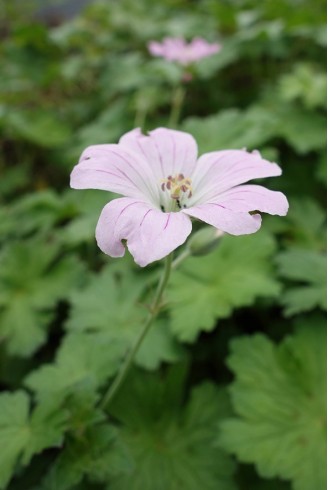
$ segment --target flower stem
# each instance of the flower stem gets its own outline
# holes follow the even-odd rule
[[[169,127],[175,128],[178,124],[184,99],[185,98],[186,90],[180,85],[178,86],[177,86],[173,93],[172,101],[171,110],[169,121]]]
[[[106,408],[115,396],[120,387],[127,375],[135,356],[139,349],[153,322],[157,316],[161,308],[162,299],[163,293],[170,277],[172,260],[172,254],[166,257],[163,273],[160,279],[154,298],[150,307],[150,313],[145,322],[141,331],[129,353],[127,355],[114,381],[106,392],[99,405],[102,409]]]

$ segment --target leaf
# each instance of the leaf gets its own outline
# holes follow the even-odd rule
[[[229,109],[221,112],[216,115],[200,118],[192,117],[187,119],[182,126],[184,130],[191,133],[195,138],[200,148],[200,152],[216,151],[221,149],[230,148],[239,149],[245,147],[249,149],[257,148],[270,139],[275,131],[275,122],[269,112],[259,107],[255,107],[245,112],[235,109]]]
[[[2,393],[0,396],[0,434],[1,444],[3,449],[0,454],[0,488],[5,488],[11,477],[18,461],[25,466],[29,463],[33,455],[39,453],[46,448],[61,445],[63,432],[65,425],[65,414],[61,413],[53,413],[44,405],[37,406],[30,416],[30,404],[28,396],[24,391],[12,393]]]
[[[147,276],[134,273],[126,268],[118,272],[112,264],[103,268],[102,272],[92,278],[85,290],[76,291],[71,297],[72,304],[71,315],[66,326],[71,331],[80,331],[101,332],[108,342],[119,342],[122,349],[122,356],[135,343],[148,313],[146,309],[142,306],[141,299],[144,294],[147,283]],[[175,361],[179,359],[181,350],[170,334],[167,324],[163,321],[157,321],[152,327],[137,355],[136,360],[137,364],[149,369],[156,369],[162,361]]]
[[[225,454],[213,444],[213,432],[219,419],[229,412],[228,403],[225,393],[209,383],[205,383],[194,389],[186,406],[181,406],[183,393],[177,370],[173,369],[165,379],[154,376],[132,376],[121,390],[117,400],[115,399],[111,408],[111,413],[124,423],[122,427],[120,437],[129,450],[134,461],[134,469],[128,474],[114,477],[109,487],[114,490],[128,489],[133,490],[178,490],[182,488],[186,490],[207,489],[231,490],[236,488],[232,480],[233,464]]]
[[[252,106],[246,110],[242,111],[238,109],[229,109],[205,118],[190,117],[184,122],[183,129],[195,137],[200,148],[201,152],[215,151],[228,148],[237,149],[245,147],[252,149],[260,147],[271,140],[278,137],[285,139],[297,152],[302,154],[310,151],[324,148],[325,142],[325,119],[322,115],[315,112],[293,106],[292,104],[280,103],[273,105],[271,100]]]
[[[114,476],[128,472],[131,468],[131,461],[128,457],[126,450],[118,440],[117,431],[114,427],[107,424],[99,424],[88,429],[80,438],[73,440],[68,440],[67,445],[52,465],[50,470],[43,480],[39,490],[67,490],[74,488],[86,477],[92,481],[105,483]]]
[[[230,391],[236,416],[222,422],[219,440],[223,448],[236,455],[239,461],[255,464],[259,475],[266,478],[278,477],[292,480],[294,490],[308,490],[313,488],[320,490],[326,489],[325,478],[325,383],[325,329],[322,320],[315,319],[298,325],[294,335],[287,337],[278,347],[267,337],[261,334],[234,340],[231,345],[232,351],[227,363],[237,377],[231,386]]]
[[[88,333],[72,333],[65,337],[56,357],[56,361],[52,364],[44,365],[27,376],[25,385],[36,393],[38,398],[48,400],[56,397],[57,403],[61,400],[70,395],[80,392],[85,393],[89,393],[94,391],[101,386],[111,376],[115,373],[120,362],[122,350],[118,342],[114,342],[102,334]]]
[[[282,137],[300,154],[304,154],[314,150],[318,150],[325,147],[326,129],[326,124],[325,117],[319,113],[287,105],[283,106],[277,108],[277,113],[279,128],[278,134]]]
[[[6,118],[6,126],[19,138],[25,140],[42,147],[48,148],[52,148],[60,146],[66,143],[71,136],[71,129],[64,120],[58,118],[54,111],[49,111],[38,109],[26,110],[20,110],[16,107],[15,110],[8,110]]]
[[[172,322],[171,327],[173,332],[181,341],[193,342],[201,331],[210,331],[214,329],[217,318],[227,318],[235,308],[252,305],[258,297],[276,297],[281,288],[273,276],[270,260],[275,249],[275,244],[272,238],[263,231],[255,236],[239,237],[224,236],[216,250],[212,253],[204,257],[187,259],[178,271],[174,273],[170,282],[168,292],[169,305]]]
[[[327,307],[326,298],[326,277],[327,263],[326,256],[322,253],[309,250],[294,249],[291,249],[278,255],[277,259],[278,269],[281,276],[292,281],[298,281],[300,285],[297,287],[289,287],[282,296],[281,302],[285,307],[284,312],[287,317],[297,313],[309,311],[317,307],[324,309]]]
[[[58,260],[59,251],[59,245],[55,243],[49,243],[41,238],[35,238],[23,243],[16,243],[4,249],[0,257],[0,334],[6,341],[9,353],[24,356],[29,356],[45,341],[47,325],[52,317],[56,304],[60,299],[64,299],[67,295],[84,277],[84,269],[81,263],[72,255]]]
[[[303,248],[307,248],[319,250],[324,250],[326,245],[326,230],[325,223],[326,219],[324,210],[319,206],[317,202],[308,198],[302,198],[300,199],[291,199],[289,212],[284,221],[287,226],[288,240],[292,237],[293,245],[301,246]]]
[[[282,98],[288,101],[300,99],[308,109],[318,107],[325,107],[326,101],[327,82],[326,75],[323,71],[319,71],[309,64],[307,63],[297,63],[291,71],[283,76],[280,81],[280,90]]]

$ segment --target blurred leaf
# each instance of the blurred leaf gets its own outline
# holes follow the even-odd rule
[[[28,396],[24,391],[11,393],[2,393],[0,396],[0,437],[3,450],[0,452],[0,488],[6,488],[8,482],[11,478],[18,460],[21,464],[26,465],[30,462],[32,456],[47,448],[61,445],[65,421],[65,413],[54,413],[50,412],[45,405],[37,406],[30,415],[30,404]]]
[[[237,339],[232,342],[232,353],[228,360],[229,366],[237,377],[230,389],[236,417],[225,420],[221,425],[220,442],[225,449],[235,454],[240,461],[255,464],[260,476],[267,478],[278,477],[292,480],[294,490],[307,490],[314,488],[321,490],[326,489],[325,476],[325,384],[325,329],[322,321],[308,321],[298,326],[294,335],[288,337],[278,346],[262,334]]]
[[[29,110],[24,111],[16,109],[17,110],[11,110],[6,114],[5,123],[7,127],[15,136],[28,141],[39,146],[47,148],[51,148],[62,145],[67,142],[71,135],[71,130],[67,123],[59,118],[53,111],[47,111],[39,109]]]
[[[170,282],[168,293],[170,311],[172,319],[172,330],[181,341],[193,342],[201,331],[209,331],[214,330],[217,318],[227,318],[235,308],[252,305],[258,297],[275,297],[279,294],[280,286],[273,276],[270,260],[275,250],[275,244],[273,239],[262,231],[256,235],[241,237],[234,237],[224,236],[216,251],[204,257],[187,259],[178,271],[174,273]]]
[[[294,314],[311,310],[317,307],[324,309],[327,307],[326,282],[326,278],[327,264],[326,255],[308,250],[291,249],[280,254],[276,259],[280,275],[292,281],[298,281],[301,285],[297,287],[290,287],[283,293],[281,301],[285,308],[284,312],[286,316],[290,316]]]
[[[192,117],[187,119],[182,126],[184,130],[191,133],[196,139],[200,148],[200,153],[228,148],[237,149],[245,147],[249,149],[255,149],[274,138],[280,137],[284,139],[301,154],[314,150],[325,148],[325,118],[321,114],[280,103],[273,105],[270,100],[270,104],[253,106],[244,111],[237,109],[229,109],[212,116],[201,118]]]
[[[199,118],[193,117],[186,120],[183,125],[184,130],[191,133],[195,138],[200,148],[200,153],[228,148],[235,149],[246,147],[251,150],[257,148],[271,138],[275,131],[275,122],[269,112],[259,108],[251,108],[247,113],[236,109],[229,109],[221,112],[216,115],[203,118]]]
[[[303,154],[313,150],[318,150],[325,147],[326,129],[326,121],[323,115],[310,111],[306,111],[302,109],[286,106],[278,109],[278,122],[280,129],[277,131],[278,135],[282,136],[298,153]]]
[[[87,430],[82,436],[75,440],[69,440],[63,451],[51,467],[50,471],[45,477],[41,485],[39,490],[68,490],[74,488],[86,477],[91,481],[102,482],[108,482],[112,477],[129,471],[131,467],[131,461],[127,454],[126,450],[117,440],[117,432],[113,426],[103,424],[99,424]]]
[[[299,99],[302,100],[305,106],[310,109],[317,107],[325,107],[326,103],[327,80],[325,72],[320,72],[310,65],[305,63],[300,63],[295,66],[292,72],[285,75],[281,78],[280,85],[280,89],[281,95],[285,100],[290,101]]]
[[[232,478],[234,466],[231,460],[213,444],[213,432],[219,419],[229,412],[228,403],[225,392],[206,382],[194,389],[187,405],[181,408],[181,386],[177,386],[176,370],[173,370],[166,379],[147,376],[131,377],[121,390],[118,397],[114,402],[110,412],[125,424],[121,430],[121,439],[128,449],[135,463],[134,469],[128,474],[114,478],[110,486],[114,490],[128,489],[135,490],[156,490],[200,489],[209,490],[213,489],[231,490],[236,488]],[[176,389],[178,396],[172,396]]]
[[[82,281],[84,276],[84,269],[81,263],[72,255],[58,260],[59,250],[58,244],[46,242],[41,239],[32,239],[23,243],[15,243],[4,249],[0,257],[0,335],[6,342],[9,353],[24,356],[30,355],[46,340],[46,329],[54,313],[54,308],[60,299],[65,299],[68,293]]]
[[[326,228],[325,224],[326,218],[324,210],[313,200],[306,198],[290,199],[290,208],[286,218],[288,234],[288,238],[292,237],[293,242],[293,246],[297,245],[303,248],[307,247],[313,249],[319,250],[324,250],[326,245]]]

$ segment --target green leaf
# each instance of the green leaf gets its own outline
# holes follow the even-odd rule
[[[20,110],[16,107],[15,110],[9,109],[6,118],[6,124],[9,130],[13,132],[15,136],[42,147],[49,148],[60,146],[67,142],[71,135],[71,129],[64,120],[58,118],[55,112],[38,109],[26,110]]]
[[[278,265],[279,272],[281,276],[292,281],[298,281],[300,285],[297,287],[291,287],[286,290],[282,297],[282,303],[285,307],[285,315],[288,316],[298,313],[312,310],[317,307],[324,309],[327,307],[326,296],[326,277],[327,263],[326,256],[322,253],[309,250],[294,249],[291,249],[279,255],[276,260]]]
[[[67,490],[74,488],[85,478],[94,482],[107,482],[114,476],[128,472],[131,468],[131,461],[127,454],[126,450],[118,440],[117,431],[114,427],[107,424],[100,424],[91,427],[77,439],[69,440],[66,446],[57,459],[52,465],[50,471],[45,477],[39,489],[40,490]]]
[[[139,334],[148,312],[141,302],[147,283],[147,276],[134,273],[126,268],[120,271],[109,263],[98,275],[94,276],[86,288],[71,295],[72,305],[71,315],[67,323],[67,328],[71,331],[84,331],[101,332],[108,342],[119,342],[122,349],[122,355],[134,344]],[[137,355],[136,360],[137,364],[149,369],[154,369],[158,367],[161,361],[175,361],[180,358],[181,350],[170,334],[167,323],[158,320],[152,327]]]
[[[184,130],[191,133],[196,139],[201,152],[214,151],[227,148],[234,148],[239,149],[245,147],[249,149],[257,148],[270,139],[275,131],[275,122],[269,112],[259,107],[255,107],[245,112],[235,109],[230,109],[223,111],[215,115],[204,118],[199,118],[193,117],[186,120],[183,125]]]
[[[291,72],[283,76],[280,81],[280,90],[282,98],[288,101],[300,99],[308,109],[318,107],[325,107],[326,101],[327,82],[326,75],[323,71],[319,71],[309,64],[307,63],[297,63]]]
[[[314,150],[318,150],[325,147],[326,129],[326,124],[325,117],[318,113],[286,105],[287,106],[282,106],[277,109],[277,121],[279,126],[278,135],[282,136],[299,154],[304,154]]]
[[[262,334],[237,339],[232,342],[232,352],[227,363],[237,377],[230,389],[236,417],[228,419],[221,423],[220,443],[228,451],[234,453],[241,462],[254,463],[260,475],[266,478],[279,477],[292,480],[295,490],[308,490],[313,488],[320,490],[326,489],[325,476],[325,385],[326,344],[324,323],[319,319],[298,324],[294,335],[288,337],[278,346]]]
[[[195,388],[187,404],[182,407],[183,391],[177,370],[173,369],[165,379],[154,376],[130,376],[111,408],[111,413],[124,423],[120,437],[130,452],[135,464],[133,470],[128,474],[114,477],[109,487],[114,490],[128,489],[133,490],[178,490],[183,488],[184,490],[213,489],[232,490],[236,488],[232,479],[233,463],[213,442],[213,433],[218,421],[229,412],[227,397],[225,393],[210,383],[206,383]]]
[[[235,308],[252,305],[258,297],[276,297],[281,288],[273,276],[270,260],[275,250],[275,244],[272,238],[262,231],[255,236],[235,237],[224,236],[216,251],[204,257],[187,259],[178,271],[174,273],[170,282],[168,292],[169,305],[172,321],[172,330],[180,340],[190,342],[195,340],[197,336],[202,330],[209,331],[213,330],[217,319],[228,317]]]
[[[289,243],[292,241],[293,245],[300,246],[303,248],[307,248],[319,250],[324,250],[326,246],[326,229],[325,224],[326,218],[324,210],[319,206],[317,202],[308,198],[303,198],[299,199],[290,199],[290,208],[285,220],[279,220],[286,225],[286,232]]]
[[[26,380],[26,386],[35,391],[39,399],[51,399],[55,397],[57,403],[69,395],[79,393],[88,393],[92,392],[98,388],[110,377],[115,373],[121,358],[122,349],[118,342],[114,342],[103,334],[99,333],[82,333],[69,334],[65,337],[56,357],[56,361],[52,364],[44,365],[29,375]]]
[[[30,402],[27,394],[21,391],[14,393],[2,393],[0,396],[0,435],[2,450],[0,453],[0,488],[5,488],[13,473],[16,465],[19,462],[24,465],[28,464],[34,454],[40,453],[43,449],[60,445],[62,441],[62,436],[65,425],[65,414],[59,412],[53,413],[47,406],[43,405],[37,406],[30,416]]]
[[[273,105],[271,98],[268,102],[252,106],[248,110],[229,109],[205,118],[190,117],[184,122],[183,129],[195,137],[200,148],[201,152],[214,151],[227,148],[234,148],[239,149],[245,147],[251,150],[259,147],[273,139],[279,137],[285,139],[297,152],[302,154],[314,150],[324,148],[325,142],[325,118],[320,114],[284,103]]]
[[[23,243],[15,243],[3,251],[0,257],[0,334],[6,341],[9,353],[24,356],[31,355],[46,339],[46,329],[54,312],[54,308],[59,300],[65,298],[70,291],[80,283],[84,276],[84,269],[81,263],[72,255],[58,260],[59,251],[59,244],[49,243],[41,239],[32,239]]]

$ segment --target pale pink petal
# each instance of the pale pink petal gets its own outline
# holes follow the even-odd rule
[[[254,179],[281,175],[281,169],[277,164],[268,162],[262,158],[259,152],[248,152],[244,150],[226,150],[204,154],[199,158],[192,180],[193,187],[196,191],[193,196],[191,204],[201,204],[206,202],[215,200],[223,192],[231,188],[248,181]]]
[[[96,230],[96,236],[98,245],[103,252],[113,257],[119,257],[123,256],[125,250],[121,240],[127,240],[127,246],[130,252],[133,256],[137,264],[143,267],[154,261],[161,259],[174,250],[184,242],[190,233],[192,228],[190,218],[182,213],[164,213],[152,207],[147,203],[127,198],[120,198],[112,201],[104,207],[99,219]]]
[[[241,235],[255,233],[261,226],[261,216],[258,214],[251,215],[246,212],[235,212],[225,208],[218,204],[209,202],[211,203],[204,204],[187,209],[184,209],[182,212],[194,217],[211,225],[222,231],[232,235]]]
[[[238,186],[226,191],[217,197],[216,203],[221,204],[226,208],[236,212],[260,211],[275,215],[283,216],[287,214],[289,205],[285,195],[281,192],[269,190],[264,187],[257,185],[241,185],[243,186]]]
[[[77,189],[98,189],[110,191],[124,195],[129,197],[140,198],[154,202],[158,201],[159,191],[154,175],[145,159],[139,154],[135,154],[117,144],[90,146],[82,153],[79,163],[74,168],[71,174],[71,187]]]
[[[173,175],[181,173],[186,177],[190,177],[195,168],[197,160],[197,145],[193,137],[187,133],[170,129],[160,128],[150,132],[149,135],[143,135],[138,127],[124,135],[119,142],[120,146],[128,149],[147,161],[149,166],[155,174],[159,187],[162,179],[166,179],[169,175]]]
[[[164,55],[164,48],[162,44],[158,42],[154,41],[150,41],[148,44],[148,49],[151,55],[152,54],[154,56],[159,56],[163,57]]]
[[[154,56],[160,56],[170,61],[175,61],[183,65],[187,65],[205,57],[209,56],[219,51],[221,47],[218,43],[209,43],[205,40],[201,38],[195,38],[188,44],[183,38],[166,38],[160,43],[152,40],[148,45],[149,52]]]

